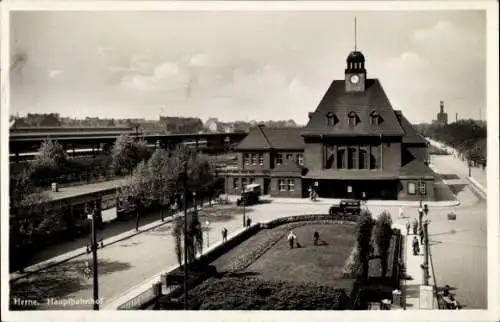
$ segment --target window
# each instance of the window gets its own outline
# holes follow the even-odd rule
[[[245,153],[244,156],[244,165],[248,166],[249,164],[250,166],[250,155],[247,153]]]
[[[275,157],[276,157],[275,162],[276,165],[281,165],[283,162],[283,154],[279,153],[277,153]]]
[[[250,178],[249,180],[249,184],[253,184],[254,182],[254,178]]]
[[[380,117],[378,113],[376,111],[372,111],[370,114],[370,123],[373,127],[377,127],[379,124]]]
[[[289,153],[287,154],[286,155],[286,160],[292,160],[293,158],[293,154]]]
[[[299,153],[297,156],[297,163],[299,166],[303,166],[304,164],[304,157],[302,153]]]
[[[367,157],[368,156],[367,151],[368,150],[364,147],[360,147],[359,154],[359,169],[367,169],[369,161]]]
[[[243,191],[246,187],[247,185],[247,180],[246,178],[242,178],[241,181]]]
[[[351,147],[350,146],[347,150],[348,153],[347,158],[347,168],[350,169],[354,169],[357,156],[356,155],[356,149]]]
[[[239,182],[238,178],[233,178],[233,189],[236,190],[239,188]]]
[[[346,149],[344,148],[339,148],[337,154],[337,167],[338,169],[342,169],[346,168],[345,159]]]
[[[252,165],[256,166],[257,164],[257,154],[253,153],[255,154],[251,154]]]
[[[278,179],[278,185],[279,191],[283,192],[286,191],[286,187],[285,180],[280,179],[279,181]]]
[[[355,112],[349,112],[348,117],[348,125],[352,127],[356,125],[357,123],[357,117]]]
[[[294,180],[290,179],[289,181],[288,179],[288,190],[293,192],[294,190]]]
[[[328,112],[326,116],[327,118],[327,125],[329,126],[333,126],[335,125],[335,121],[334,114],[330,112],[329,113]]]
[[[416,184],[413,182],[409,182],[408,185],[408,194],[411,195],[415,195],[416,193]]]
[[[264,157],[263,153],[259,153],[258,155],[259,165],[262,166],[264,165]]]

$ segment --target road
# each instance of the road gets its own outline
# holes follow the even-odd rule
[[[480,203],[472,192],[465,188],[458,194],[464,205],[456,210],[458,218],[457,222],[449,222],[446,218],[447,209],[435,210],[431,209],[429,216],[432,221],[430,228],[431,239],[433,243],[432,250],[438,284],[447,284],[458,287],[456,292],[459,300],[471,308],[483,307],[486,302],[486,211],[484,203]],[[170,224],[166,225],[105,247],[98,252],[99,260],[99,290],[104,306],[134,287],[171,266],[177,264]],[[92,297],[92,280],[84,277],[83,270],[85,263],[91,259],[90,255],[83,255],[70,261],[45,270],[18,281],[12,285],[13,295],[21,299],[34,298],[41,299],[38,304],[23,309],[91,309],[91,305],[86,304],[66,306],[58,305],[47,305],[43,299],[54,298],[88,299]],[[246,212],[254,222],[292,215],[322,213],[327,213],[329,203],[290,204],[275,202],[248,207]],[[242,209],[231,206],[204,214],[200,218],[203,224],[208,219],[211,223],[208,231],[210,243],[221,241],[221,228],[226,227],[230,233],[242,228]],[[405,219],[397,218],[398,207],[369,207],[375,216],[385,210],[393,214],[395,223],[404,223]],[[404,207],[405,215],[415,216],[417,212],[416,207]],[[440,164],[447,165],[444,158]],[[455,230],[455,235],[449,232]]]
[[[429,226],[429,230],[431,249],[437,284],[442,286],[447,284],[457,289],[451,292],[456,294],[457,299],[463,304],[465,309],[487,309],[487,210],[485,201],[472,194],[467,186],[457,195],[464,205],[456,210],[457,221],[449,221],[443,212],[436,214],[432,213],[431,218],[432,222]],[[468,169],[461,161],[451,156],[438,156],[431,161],[435,171],[442,173],[449,178],[453,178],[453,174],[458,174],[459,178],[447,180],[449,184],[461,187],[468,182],[464,179],[468,174]],[[475,179],[482,184],[486,182],[486,176],[483,175],[483,180],[479,175]]]

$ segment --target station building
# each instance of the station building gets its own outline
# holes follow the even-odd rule
[[[399,200],[434,200],[434,172],[428,167],[429,155],[427,141],[419,135],[401,111],[393,108],[379,80],[368,78],[365,66],[365,57],[360,51],[354,51],[348,54],[344,80],[333,80],[314,112],[309,113],[309,121],[305,127],[283,128],[271,128],[260,125],[253,128],[236,148],[238,159],[237,168],[228,173],[228,189],[230,194],[239,194],[245,185],[253,183],[261,184],[263,193],[278,197],[307,197],[309,187],[313,187],[320,197],[331,198],[357,198]]]

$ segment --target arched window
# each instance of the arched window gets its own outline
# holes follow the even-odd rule
[[[332,112],[328,112],[326,116],[327,120],[327,124],[328,126],[332,126],[335,125],[334,114]]]

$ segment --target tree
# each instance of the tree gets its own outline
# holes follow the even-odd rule
[[[372,231],[374,225],[374,221],[370,212],[364,209],[360,214],[357,225],[357,229],[356,240],[358,249],[359,259],[361,263],[362,270],[361,275],[364,281],[368,278],[369,265],[369,259],[371,251],[371,247]]]
[[[137,141],[132,137],[128,135],[122,135],[117,138],[111,152],[112,160],[112,165],[114,170],[116,174],[131,174],[136,166],[142,161],[147,159],[152,155],[145,141]]]
[[[196,258],[196,253],[202,253],[203,249],[203,234],[201,222],[199,220],[198,213],[194,211],[189,212],[187,217],[186,238],[187,260],[188,264],[194,263]],[[173,236],[175,241],[175,250],[179,265],[182,265],[183,257],[183,242],[182,242],[184,235],[184,219],[179,217],[175,220],[173,232]]]
[[[126,184],[120,188],[118,195],[120,199],[125,200],[130,204],[131,203],[136,214],[136,231],[138,231],[139,225],[139,220],[145,209],[148,208],[153,200],[153,195],[151,190],[152,184],[152,177],[148,167],[144,161],[141,161],[133,172],[131,176],[129,176]]]
[[[379,215],[376,221],[375,226],[375,240],[378,248],[378,252],[381,258],[382,266],[382,276],[385,277],[387,272],[388,263],[387,263],[390,244],[392,236],[392,219],[390,214],[386,210]]]
[[[45,192],[36,189],[32,184],[29,172],[25,171],[17,175],[12,177],[10,181],[10,208],[9,215],[11,267],[19,266],[22,268],[32,246],[37,245],[44,242],[53,235],[63,231],[65,228],[60,212],[53,209]]]

